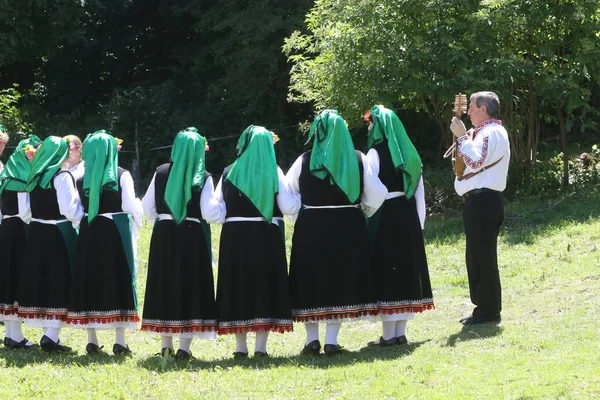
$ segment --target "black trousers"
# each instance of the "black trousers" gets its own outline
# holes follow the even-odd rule
[[[501,311],[501,287],[497,259],[497,240],[500,228],[504,219],[504,205],[501,193],[492,191],[473,194],[467,198],[463,211],[463,217],[466,239],[466,261],[471,301],[476,306],[473,312],[474,319],[492,319],[498,317]]]

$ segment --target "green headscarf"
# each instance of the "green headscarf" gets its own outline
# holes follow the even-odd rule
[[[422,170],[422,161],[414,145],[410,140],[402,123],[394,111],[387,108],[381,105],[377,105],[370,108],[373,124],[369,132],[368,139],[368,147],[370,148],[386,139],[387,140],[393,163],[397,171],[403,171],[404,192],[407,199],[411,199],[416,190]]]
[[[119,186],[118,179],[118,156],[117,143],[114,137],[109,134],[104,130],[100,130],[88,135],[83,143],[82,157],[85,162],[85,170],[83,182],[83,191],[85,196],[89,197],[88,216],[88,223],[91,223],[98,213],[100,197],[103,190],[117,191]]]
[[[237,144],[238,158],[233,164],[226,177],[234,186],[248,198],[266,220],[270,223],[273,217],[274,205],[274,195],[278,192],[279,186],[278,172],[273,143],[273,136],[270,131],[260,126],[251,125],[243,131]]]
[[[188,204],[192,196],[192,191],[200,191],[204,185],[205,175],[205,150],[206,142],[205,138],[198,134],[198,129],[191,127],[177,134],[172,148],[171,155],[172,164],[169,176],[167,181],[164,199],[172,214],[177,224],[181,223],[186,216]]]
[[[26,191],[28,178],[31,171],[31,163],[27,158],[25,148],[28,144],[34,148],[40,144],[41,140],[36,135],[31,135],[29,138],[21,140],[7,162],[0,176],[0,195],[5,190],[20,192]]]
[[[26,191],[31,192],[38,185],[44,189],[50,188],[52,180],[61,167],[68,154],[68,146],[62,138],[55,136],[49,136],[43,141],[41,146],[36,153],[31,164],[31,169],[26,187]]]
[[[355,203],[360,195],[360,183],[359,168],[353,143],[345,121],[336,110],[325,110],[314,120],[309,133],[307,143],[315,136],[310,162],[310,172],[319,179],[328,179],[332,185],[337,185],[345,194],[351,203]]]

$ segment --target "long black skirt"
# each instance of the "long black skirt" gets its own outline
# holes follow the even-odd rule
[[[147,281],[141,330],[153,333],[173,336],[211,338],[215,336],[217,320],[211,253],[201,223],[185,220],[179,226],[174,220],[158,220],[154,226],[150,246]]]
[[[67,320],[71,327],[105,329],[123,328],[136,329],[138,321],[135,274],[131,234],[130,217],[125,214],[113,214],[113,219],[98,215],[89,225],[87,218],[82,219],[77,247],[77,253]]]
[[[52,327],[56,328],[64,326],[66,321],[69,301],[69,294],[71,283],[71,267],[73,263],[77,235],[70,222],[61,222],[57,224],[32,221],[29,227],[29,233],[17,291],[18,309],[18,316],[23,319],[26,325],[36,327]]]
[[[317,208],[301,210],[296,222],[292,243],[290,270],[290,289],[294,321],[301,322],[321,321],[338,322],[366,317],[375,314],[376,308],[371,293],[371,279],[369,267],[369,247],[366,220],[361,210],[354,207],[346,208]]]
[[[14,320],[18,319],[17,306],[17,288],[19,279],[19,275],[25,255],[26,240],[25,223],[18,217],[3,219],[0,225],[0,309],[0,320]]]
[[[242,222],[227,222],[223,225],[220,242],[218,281],[217,286],[218,334],[264,331],[282,332],[292,331],[293,327],[289,298],[287,275],[287,266],[283,236],[279,226],[270,223],[254,221],[244,221]]]
[[[373,240],[372,249],[373,292],[376,301],[379,318],[387,321],[405,319],[407,313],[417,313],[434,308],[433,298],[422,231],[417,210],[415,198],[408,200],[403,196],[386,200],[382,207],[369,221],[370,236]]]

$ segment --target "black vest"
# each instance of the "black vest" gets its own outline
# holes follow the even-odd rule
[[[42,189],[38,184],[30,193],[30,201],[32,218],[47,220],[59,220],[64,219],[64,216],[60,213],[59,208],[56,191],[53,185],[53,182],[56,176],[60,174],[68,174],[70,179],[74,180],[72,176],[68,171],[59,171],[51,180],[51,187],[47,189]]]
[[[373,147],[377,151],[379,158],[379,174],[378,176],[381,181],[386,187],[389,192],[404,192],[403,173],[396,170],[394,166],[390,151],[386,139]]]
[[[17,192],[9,190],[4,190],[0,197],[0,209],[3,216],[13,215],[17,215],[19,213],[18,206],[18,201]]]
[[[122,192],[120,182],[121,176],[126,170],[120,167],[119,166],[118,171],[117,185],[118,189],[117,191],[107,190],[103,190],[100,195],[98,214],[122,212]],[[89,205],[89,197],[84,195],[83,184],[84,176],[82,176],[77,180],[76,184],[83,207],[86,214],[88,213]]]
[[[226,218],[233,217],[263,217],[253,203],[230,182],[226,178],[228,173],[231,168],[231,165],[224,169],[223,174],[223,181],[222,186],[223,198],[225,202],[227,210],[226,214]],[[276,198],[277,194],[275,194],[273,199],[274,205],[273,217],[282,217],[282,214],[277,204]]]
[[[360,204],[360,195],[355,203],[350,203],[345,193],[336,185],[332,185],[328,179],[320,179],[314,176],[310,171],[310,161],[311,151],[302,154],[302,168],[299,180],[299,186],[301,197],[301,201],[303,205],[314,206],[343,205]],[[355,151],[359,169],[360,185],[359,193],[362,194],[363,190],[363,166],[361,152]]]
[[[167,182],[172,165],[172,163],[167,163],[160,166],[156,169],[156,174],[154,182],[155,188],[155,205],[158,214],[172,214],[164,199]],[[187,206],[186,217],[202,219],[200,204],[201,190],[192,190],[192,196]],[[211,175],[205,171],[205,180]]]

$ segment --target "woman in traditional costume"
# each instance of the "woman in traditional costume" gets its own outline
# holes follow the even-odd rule
[[[334,110],[327,110],[317,116],[311,127],[307,143],[314,138],[313,149],[299,156],[288,172],[286,178],[289,189],[302,206],[296,222],[292,243],[290,270],[290,289],[294,322],[305,322],[306,342],[301,355],[319,355],[321,347],[319,336],[319,322],[326,322],[326,331],[324,351],[328,355],[336,355],[343,351],[337,340],[342,322],[364,318],[376,313],[376,307],[370,293],[369,246],[366,219],[360,207],[362,202],[368,213],[374,212],[384,201],[387,191],[376,175],[372,173],[365,157],[361,152],[355,150],[345,120]]]
[[[62,344],[59,339],[60,329],[66,324],[71,280],[71,271],[74,266],[77,237],[76,231],[83,216],[83,210],[73,177],[66,171],[60,169],[68,154],[68,146],[61,137],[51,136],[45,139],[33,159],[26,189],[29,193],[31,209],[31,220],[22,271],[17,294],[19,317],[24,319],[26,325],[45,328],[40,344],[43,350],[65,352],[72,349]]]
[[[31,163],[37,147],[41,142],[37,136],[32,135],[27,139],[21,140],[0,175],[0,252],[2,259],[0,266],[0,310],[0,320],[4,320],[5,330],[4,346],[8,348],[17,349],[27,349],[37,346],[26,339],[22,332],[22,320],[18,317],[17,298],[17,290],[19,279],[23,279],[21,267],[25,260],[26,242],[26,227],[30,220],[31,216],[28,193],[26,192],[27,180],[31,171]]]
[[[154,224],[148,262],[148,273],[141,330],[161,335],[162,356],[174,354],[173,337],[180,337],[180,347],[175,355],[178,360],[187,360],[192,358],[190,347],[193,338],[215,339],[217,324],[209,225],[202,219],[200,199],[203,192],[210,198],[213,191],[212,177],[205,170],[205,155],[206,141],[195,128],[187,128],[176,136],[171,153],[171,161],[158,167],[142,202],[147,221]]]
[[[405,335],[407,320],[414,319],[415,314],[434,307],[422,230],[424,226],[425,216],[425,206],[421,158],[408,136],[402,123],[394,111],[377,104],[364,117],[369,124],[368,150],[367,157],[372,170],[387,188],[388,194],[382,207],[368,221],[372,250],[373,291],[377,307],[377,316],[382,322],[383,331],[380,339],[368,343],[369,346],[387,346],[408,343]]]
[[[262,127],[251,125],[243,131],[237,145],[237,160],[225,169],[211,199],[206,191],[202,193],[202,213],[205,220],[211,223],[223,223],[220,241],[219,264],[217,290],[218,334],[236,334],[235,360],[248,357],[247,332],[256,332],[255,357],[266,357],[269,332],[287,332],[293,329],[288,293],[286,256],[284,239],[276,218],[295,211],[285,209],[283,198],[286,194],[285,177],[276,164],[273,133]]]
[[[129,171],[118,167],[118,144],[116,139],[105,131],[101,130],[89,135],[84,142],[82,154],[85,164],[85,174],[77,180],[77,186],[86,215],[82,221],[78,240],[76,265],[73,274],[73,281],[67,321],[71,327],[87,329],[88,339],[86,350],[87,354],[96,354],[101,352],[96,333],[96,329],[115,329],[115,341],[112,352],[116,355],[132,354],[125,341],[125,329],[136,329],[139,318],[137,312],[136,279],[136,268],[134,256],[135,239],[142,220],[142,208],[141,201],[135,197],[133,180]]]

